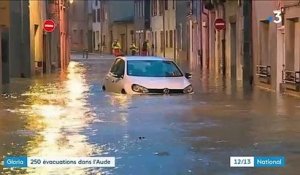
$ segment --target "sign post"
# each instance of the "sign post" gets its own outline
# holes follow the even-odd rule
[[[45,20],[44,23],[43,27],[44,31],[49,32],[53,32],[55,28],[55,22],[52,20]]]
[[[224,30],[226,28],[226,24],[225,20],[221,19],[223,18],[219,18],[215,20],[214,25],[216,30],[221,31],[219,30]]]

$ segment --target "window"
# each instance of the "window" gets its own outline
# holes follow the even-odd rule
[[[103,37],[102,40],[102,45],[105,46],[106,44],[105,38],[106,40],[105,35],[101,36]]]
[[[96,10],[93,10],[92,14],[93,16],[93,22],[96,22]]]
[[[83,43],[83,30],[81,30],[80,33],[80,42]]]
[[[166,43],[165,41],[166,48],[168,48],[168,40],[169,42],[168,37],[168,32],[167,30],[165,35],[166,39]]]
[[[180,50],[182,50],[183,38],[183,30],[182,23],[180,23],[180,29],[179,34],[180,44],[180,48],[179,46]]]
[[[97,21],[100,22],[101,20],[101,18],[100,9],[97,9]]]
[[[94,31],[93,33],[93,48],[95,48],[96,44],[96,35]]]
[[[98,6],[98,0],[95,0],[95,6]]]
[[[164,11],[164,6],[163,8],[164,4],[164,3],[165,2],[160,0],[159,3],[159,15],[162,15]]]
[[[172,6],[173,4],[173,9],[175,9],[175,0],[173,0]]]
[[[155,44],[154,46],[155,50],[155,54],[157,51],[157,32],[155,30]]]
[[[145,1],[142,1],[142,16],[145,16]]]
[[[77,30],[73,30],[73,34],[72,39],[73,43],[77,43],[78,38],[77,40],[78,37],[77,34]]]
[[[157,0],[153,0],[151,1],[152,5],[152,10],[151,8],[152,12],[152,16],[156,16],[157,14]]]
[[[96,32],[95,42],[97,45],[98,47],[99,42],[100,44],[99,39],[99,31]]]
[[[173,48],[173,32],[171,29],[169,32],[170,37],[169,35],[169,39],[170,43],[169,44],[170,48]]]
[[[164,0],[165,2],[164,6],[165,4],[165,10],[168,10],[168,0]]]
[[[138,1],[137,4],[137,16],[140,17],[140,1]]]
[[[165,43],[164,45],[164,33],[162,30],[160,33],[160,41],[161,41],[160,45],[161,53],[163,51]]]
[[[128,60],[127,63],[127,73],[129,76],[133,76],[152,77],[182,77],[183,75],[182,73],[177,66],[173,61],[150,60]]]
[[[121,76],[124,75],[125,67],[125,61],[121,59],[117,59],[112,67],[110,71],[111,73],[117,76]]]

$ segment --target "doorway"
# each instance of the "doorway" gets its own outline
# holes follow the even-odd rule
[[[230,41],[231,49],[230,47],[231,63],[231,78],[236,79],[236,64],[237,60],[236,55],[236,36],[237,38],[236,33],[236,23],[231,23],[230,26]]]
[[[127,54],[126,43],[126,41],[125,34],[120,34],[121,40],[121,44],[120,42],[121,46],[121,49],[124,54]]]
[[[7,28],[6,30],[2,30],[2,32],[0,32],[1,36],[1,54],[2,72],[2,84],[6,84],[10,82],[9,69],[9,33]]]

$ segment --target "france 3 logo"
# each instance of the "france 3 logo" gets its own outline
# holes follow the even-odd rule
[[[282,11],[280,10],[275,10],[273,11],[274,15],[275,16],[270,16],[266,19],[270,22],[273,22],[277,24],[278,24],[282,22]]]

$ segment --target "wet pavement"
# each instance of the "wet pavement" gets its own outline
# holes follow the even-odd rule
[[[82,157],[95,156],[116,157],[116,168],[72,168],[56,169],[50,168],[7,169],[0,165],[0,174],[27,174],[31,175],[50,174],[57,175],[64,174],[81,175],[85,174],[146,175],[248,175],[300,174],[300,99],[292,97],[279,95],[258,89],[244,89],[238,84],[208,75],[208,73],[194,70],[192,80],[195,91],[193,95],[159,96],[129,96],[102,92],[101,87],[101,81],[112,63],[114,57],[92,55],[87,59],[81,59],[81,55],[73,55],[73,59],[70,63],[67,73],[57,73],[31,79],[14,79],[11,84],[3,87],[0,99],[0,156],[16,155],[35,156]],[[287,165],[283,168],[229,168],[229,156],[285,156]]]

